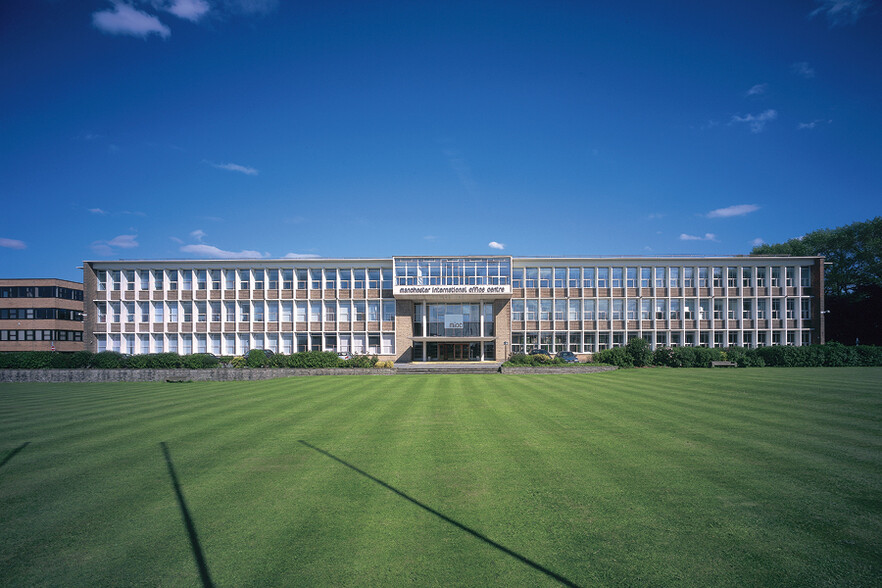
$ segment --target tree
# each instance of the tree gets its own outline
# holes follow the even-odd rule
[[[826,307],[831,313],[827,316],[827,339],[850,344],[859,340],[865,344],[882,344],[882,335],[879,328],[882,321],[882,216],[870,220],[832,229],[821,229],[783,243],[757,246],[751,251],[751,255],[823,256],[828,264],[825,270],[825,285]]]
[[[751,255],[781,255],[804,256],[822,255],[829,264],[825,273],[825,292],[829,295],[844,295],[854,293],[858,288],[873,285],[882,286],[882,216],[863,222],[858,222],[834,229],[821,229],[783,243],[757,246],[751,251]]]

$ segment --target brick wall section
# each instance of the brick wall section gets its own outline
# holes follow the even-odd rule
[[[508,358],[504,357],[507,352],[510,356],[511,350],[511,299],[504,299],[502,300],[495,300],[493,303],[494,319],[496,338],[495,346],[497,354],[496,361],[504,361]]]
[[[47,330],[78,331],[84,330],[84,322],[54,319],[11,319],[9,320],[0,320],[0,329],[9,330]],[[60,298],[4,298],[0,299],[0,306],[11,309],[28,308],[52,308],[79,311],[84,311],[84,302]],[[66,280],[51,278],[41,279],[0,279],[0,286],[56,286],[78,290],[82,288],[82,284]],[[50,351],[52,341],[2,341],[0,345],[0,351]],[[74,341],[54,341],[56,352],[75,352],[84,350],[84,342]]]
[[[396,300],[396,307],[395,330],[395,349],[397,356],[394,362],[401,363],[407,363],[413,361],[412,354],[413,321],[414,305],[413,301],[405,300]]]

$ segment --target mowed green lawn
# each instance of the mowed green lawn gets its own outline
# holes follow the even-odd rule
[[[434,375],[313,377],[248,383],[0,384],[0,584],[7,586],[201,586],[379,586],[390,585],[487,586],[624,585],[647,586],[866,586],[882,584],[882,368],[631,370],[597,374],[525,376]]]

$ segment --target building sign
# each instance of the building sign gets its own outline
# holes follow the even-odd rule
[[[444,319],[444,323],[445,329],[463,329],[463,314],[445,314]]]
[[[512,292],[510,285],[471,285],[449,286],[440,285],[420,286],[408,286],[394,285],[393,290],[394,297],[409,298],[430,298],[434,297],[445,298],[509,298]]]

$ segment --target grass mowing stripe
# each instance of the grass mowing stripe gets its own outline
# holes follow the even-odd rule
[[[566,586],[577,587],[574,583],[562,576],[490,539],[484,535],[460,523],[381,480],[330,453],[301,440],[300,443],[334,460],[376,483],[418,507],[506,554]]]

